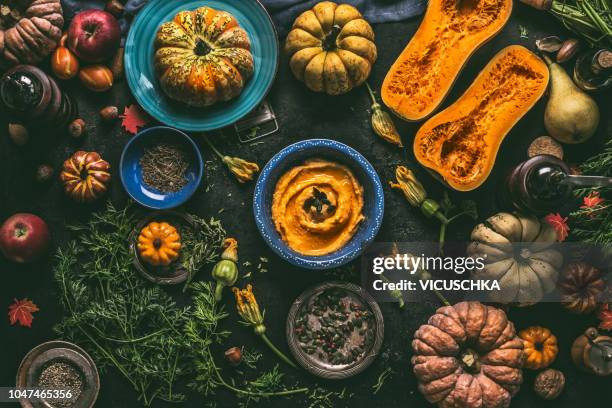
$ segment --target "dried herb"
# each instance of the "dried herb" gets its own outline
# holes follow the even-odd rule
[[[180,191],[188,182],[186,175],[192,159],[189,153],[182,148],[178,146],[167,144],[159,144],[153,147],[146,148],[140,162],[143,181],[147,185],[163,193],[167,193]]]
[[[83,381],[80,375],[70,364],[62,362],[53,362],[43,369],[38,379],[37,387],[46,390],[61,390],[70,391],[70,397],[62,399],[45,399],[46,402],[55,408],[72,408],[82,392]]]

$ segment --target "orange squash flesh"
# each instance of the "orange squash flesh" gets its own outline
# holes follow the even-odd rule
[[[466,61],[483,44],[500,31],[509,19],[512,8],[512,0],[429,0],[428,7],[421,25],[412,39],[389,70],[383,83],[381,93],[384,103],[398,116],[409,121],[418,121],[430,115],[441,103],[447,94]]]
[[[529,111],[545,92],[549,79],[549,72],[545,63],[532,52],[521,46],[513,45],[503,49],[489,62],[462,96],[451,105],[425,122],[415,136],[413,148],[416,159],[424,166],[436,172],[453,188],[460,191],[473,190],[482,184],[490,174],[500,146],[506,135],[524,114]]]

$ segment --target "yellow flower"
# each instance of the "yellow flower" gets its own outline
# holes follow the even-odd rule
[[[396,175],[397,183],[389,182],[390,186],[393,188],[397,188],[401,190],[406,198],[413,207],[420,207],[427,197],[427,194],[422,184],[416,178],[412,171],[404,166],[398,166],[396,169]]]
[[[375,102],[372,106],[371,126],[376,134],[386,141],[394,144],[399,147],[403,147],[400,136],[391,117],[388,112],[382,110],[381,105]]]
[[[253,180],[254,176],[259,170],[259,166],[255,163],[246,161],[246,160],[236,157],[223,156],[222,160],[228,167],[231,172],[235,175],[239,182],[244,183],[248,181]]]
[[[261,335],[266,331],[266,327],[264,325],[264,319],[252,290],[252,285],[248,284],[245,289],[241,290],[235,287],[231,288],[235,296],[237,304],[237,309],[238,313],[244,321],[253,327],[256,334]]]

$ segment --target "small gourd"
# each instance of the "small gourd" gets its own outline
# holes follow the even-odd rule
[[[222,292],[224,287],[228,287],[234,285],[238,277],[238,270],[237,266],[238,258],[237,248],[238,244],[234,238],[226,238],[223,243],[222,247],[223,251],[221,255],[221,259],[214,267],[212,271],[212,277],[216,280],[215,299],[218,302],[222,300]]]
[[[533,326],[519,332],[519,337],[523,340],[525,357],[526,356],[523,367],[536,370],[548,367],[555,359],[558,353],[557,337],[553,335],[549,329],[538,326]]]
[[[138,238],[138,248],[140,256],[142,260],[153,266],[167,266],[179,257],[181,246],[181,236],[175,227],[166,222],[151,222],[142,229]]]

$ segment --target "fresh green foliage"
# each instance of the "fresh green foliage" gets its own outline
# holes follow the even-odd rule
[[[209,282],[197,282],[191,285],[193,292],[193,307],[192,318],[186,323],[184,333],[193,354],[192,363],[195,368],[195,378],[189,386],[206,396],[213,394],[218,387],[229,389],[236,393],[241,400],[242,406],[246,406],[251,402],[275,396],[284,396],[307,392],[309,388],[286,389],[282,383],[282,376],[277,367],[270,371],[262,373],[257,379],[245,381],[243,386],[236,385],[233,380],[227,381],[221,376],[221,371],[217,365],[211,348],[215,345],[219,345],[228,337],[230,333],[219,328],[220,322],[228,316],[222,305],[215,301],[213,285]]]
[[[569,221],[573,237],[583,242],[593,244],[608,245],[612,244],[612,209],[610,203],[612,199],[612,188],[601,188],[597,189],[582,189],[575,191],[578,197],[583,198],[596,191],[605,201],[596,208],[580,208],[570,214]],[[607,144],[603,151],[587,160],[580,167],[580,171],[586,175],[594,175],[612,177],[612,138]]]
[[[183,266],[188,273],[188,278],[183,290],[184,292],[195,275],[204,265],[216,261],[219,248],[226,235],[226,233],[220,221],[212,218],[208,221],[192,215],[191,217],[193,224],[192,228],[186,228],[182,235],[182,253]]]
[[[581,35],[588,40],[590,44],[605,47],[612,47],[612,6],[609,0],[553,0],[550,12],[564,24],[569,29]]]
[[[462,200],[459,206],[459,212],[451,216],[451,214],[457,210],[457,206],[451,201],[447,192],[445,191],[442,199],[440,202],[440,210],[447,221],[441,223],[439,234],[439,245],[440,253],[443,254],[443,249],[446,238],[446,232],[449,224],[461,216],[467,216],[475,220],[478,218],[477,204],[471,200]]]
[[[345,387],[340,391],[331,391],[321,387],[316,387],[308,396],[308,403],[307,408],[332,408],[345,406],[349,406],[349,401],[353,396],[355,394],[348,392]]]
[[[381,389],[384,385],[387,379],[394,373],[392,369],[388,367],[383,371],[382,371],[378,378],[376,383],[372,386],[372,392],[373,394],[377,394]]]
[[[127,244],[136,222],[133,212],[130,208],[119,210],[109,204],[106,211],[94,214],[86,225],[70,228],[78,234],[76,239],[57,252],[56,259],[55,276],[66,315],[54,329],[61,337],[79,344],[86,348],[103,370],[113,366],[131,383],[145,406],[149,406],[155,398],[176,402],[184,399],[184,395],[176,391],[175,385],[184,372],[182,368],[186,366],[186,345],[181,340],[183,327],[189,320],[189,309],[177,306],[171,298],[158,287],[146,283],[136,272],[132,265],[132,255]]]

